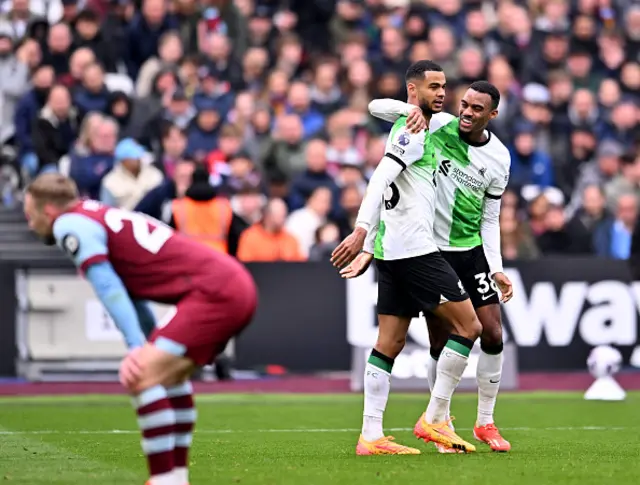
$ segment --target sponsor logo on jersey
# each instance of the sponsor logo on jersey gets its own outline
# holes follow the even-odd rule
[[[443,174],[443,176],[447,177],[450,170],[451,162],[450,160],[443,160],[440,165],[439,172]]]
[[[479,190],[484,186],[483,182],[456,167],[454,167],[451,174],[451,178],[452,178],[458,183],[473,190]]]
[[[402,146],[407,146],[410,142],[410,137],[409,133],[405,132],[402,132],[398,137],[397,142]]]

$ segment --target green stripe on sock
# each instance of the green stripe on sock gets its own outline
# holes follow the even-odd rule
[[[450,339],[447,342],[446,347],[452,350],[465,357],[468,357],[471,351],[471,349],[457,342]]]
[[[368,363],[390,374],[392,370],[393,364],[391,364],[383,360],[378,357],[371,355],[370,354],[368,361]]]

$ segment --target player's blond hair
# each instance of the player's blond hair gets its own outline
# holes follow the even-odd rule
[[[25,192],[29,194],[37,205],[41,206],[48,203],[60,207],[64,207],[77,200],[79,196],[77,186],[73,180],[59,173],[46,173],[38,176],[27,186]]]

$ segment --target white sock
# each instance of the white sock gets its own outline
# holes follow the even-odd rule
[[[477,425],[484,426],[494,422],[493,415],[499,389],[500,383],[503,360],[503,352],[493,355],[481,351],[478,363],[477,370],[478,400],[478,404]]]
[[[438,361],[436,360],[430,355],[427,365],[427,378],[429,386],[430,392],[432,392],[434,388],[436,380],[437,372],[437,367]],[[445,416],[445,421],[448,421],[450,418],[450,410],[448,405]],[[451,425],[452,430],[454,425]]]
[[[174,473],[179,484],[182,485],[186,485],[189,483],[188,470],[186,467],[177,467],[175,468],[174,469]]]
[[[150,478],[150,485],[184,485],[184,483],[180,482],[173,471],[159,475],[155,475]]]
[[[438,361],[430,355],[428,360],[427,367],[427,380],[429,385],[429,389],[431,393],[434,389],[437,373],[437,367]]]
[[[434,387],[431,393],[431,397],[426,410],[426,421],[431,424],[443,422],[447,419],[447,414],[453,393],[460,381],[468,362],[468,355],[471,349],[455,341],[449,340],[438,361],[437,370],[437,375]]]
[[[362,434],[365,440],[370,441],[375,441],[384,437],[383,428],[383,416],[387,403],[390,390],[390,376],[391,366],[385,362],[377,362],[385,365],[386,369],[382,369],[376,365],[368,362],[365,368],[364,385],[364,405]]]

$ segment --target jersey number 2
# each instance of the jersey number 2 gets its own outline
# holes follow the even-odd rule
[[[128,212],[117,209],[109,209],[105,215],[105,222],[110,229],[116,233],[121,232],[124,228],[124,221],[128,221],[131,225],[132,229],[133,237],[139,246],[153,254],[157,254],[167,241],[172,236],[173,232],[170,228],[163,225],[158,225],[155,220],[140,213]],[[150,223],[156,227],[150,227]]]

